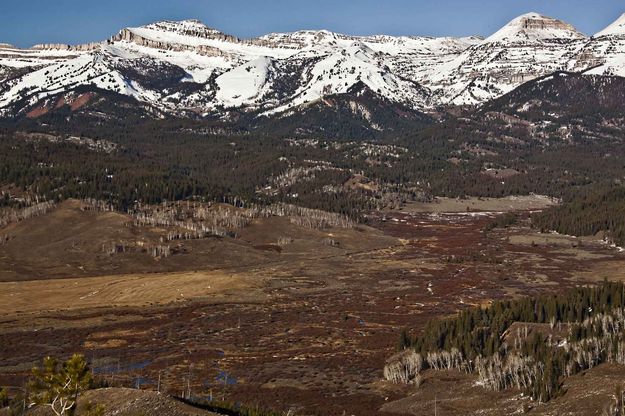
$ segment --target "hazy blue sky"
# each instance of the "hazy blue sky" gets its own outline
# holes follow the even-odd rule
[[[397,35],[489,35],[512,18],[523,13],[534,11],[568,21],[587,34],[595,33],[613,21],[625,11],[625,3],[621,0],[28,0],[4,0],[0,17],[0,41],[25,46],[43,42],[78,43],[106,39],[124,27],[145,24],[156,20],[196,18],[210,26],[240,37],[251,37],[271,32],[305,29],[325,29],[351,34],[368,34],[383,33]]]

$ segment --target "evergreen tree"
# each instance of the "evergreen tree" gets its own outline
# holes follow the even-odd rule
[[[48,357],[44,358],[42,368],[36,367],[32,369],[32,377],[29,383],[29,389],[31,393],[30,398],[33,404],[49,407],[57,416],[61,416],[73,414],[79,394],[90,386],[92,382],[92,378],[91,373],[83,356],[78,354],[75,354],[62,364],[52,357]]]

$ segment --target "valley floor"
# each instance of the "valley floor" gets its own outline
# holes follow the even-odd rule
[[[435,400],[439,415],[476,414],[516,413],[527,401],[518,392],[490,393],[475,384],[472,377],[456,373],[430,374],[421,388],[392,385],[381,380],[384,361],[395,350],[401,328],[422,328],[430,318],[452,314],[460,308],[487,304],[494,299],[556,291],[602,279],[625,280],[625,255],[595,239],[539,233],[528,228],[526,219],[513,228],[482,231],[497,213],[472,208],[471,212],[448,212],[414,207],[375,215],[367,227],[318,231],[305,230],[274,218],[255,221],[236,239],[189,241],[186,252],[164,260],[144,259],[132,254],[111,260],[101,273],[88,273],[96,264],[80,264],[89,254],[80,254],[81,238],[97,246],[103,243],[88,232],[107,217],[114,232],[128,232],[116,228],[114,215],[81,211],[69,202],[50,214],[20,223],[15,227],[47,227],[38,244],[54,255],[34,258],[18,248],[19,240],[0,246],[0,272],[20,260],[23,274],[0,273],[0,385],[21,386],[29,369],[45,355],[61,356],[80,351],[91,361],[95,372],[113,384],[156,390],[159,378],[161,390],[178,396],[187,389],[195,397],[216,397],[304,414],[341,415],[432,414]],[[591,414],[588,409],[597,405],[597,414],[613,392],[613,380],[622,379],[622,369],[602,366],[567,381],[569,392],[549,404],[532,409],[530,414]],[[63,237],[62,223],[92,223],[73,237]],[[587,380],[592,380],[592,400],[576,406]],[[293,243],[280,250],[272,248],[278,236],[293,236]],[[330,246],[318,243],[329,235],[341,244]],[[63,243],[78,247],[76,253],[66,253]],[[54,280],[43,280],[49,269]]]

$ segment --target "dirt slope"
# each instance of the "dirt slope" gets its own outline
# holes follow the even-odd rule
[[[76,415],[80,416],[85,414],[85,408],[88,403],[95,405],[100,404],[104,406],[104,416],[209,416],[217,416],[217,414],[199,409],[193,407],[180,402],[166,395],[159,394],[153,391],[148,391],[124,388],[106,388],[95,390],[87,391],[79,399]],[[46,408],[35,408],[28,412],[28,416],[52,416],[55,414]]]

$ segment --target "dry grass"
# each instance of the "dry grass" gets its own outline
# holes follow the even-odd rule
[[[294,224],[291,217],[254,218],[246,227],[237,230],[238,238],[226,238],[211,237],[199,239],[162,242],[172,230],[165,226],[136,226],[132,217],[118,213],[84,210],[84,204],[78,201],[65,201],[49,214],[29,219],[2,229],[0,235],[9,235],[9,241],[0,245],[0,281],[34,280],[157,273],[182,272],[252,267],[256,265],[303,258],[339,255],[351,251],[369,250],[397,244],[397,240],[384,235],[379,231],[366,227],[315,229]],[[281,238],[293,239],[293,243],[286,246],[283,251],[263,249],[274,244]],[[172,253],[168,256],[150,256],[150,248],[167,245]],[[340,249],[328,246],[323,243],[328,237],[340,242]],[[123,250],[105,250],[116,246],[128,248]]]
[[[528,196],[514,196],[502,198],[477,198],[473,197],[465,199],[437,198],[432,202],[427,203],[423,202],[408,203],[404,209],[405,212],[423,213],[427,212],[438,213],[463,212],[471,211],[500,212],[534,210],[540,210],[556,204],[556,201],[548,197],[536,195]]]
[[[99,277],[13,282],[0,282],[0,313],[5,314],[51,310],[66,310],[118,306],[141,306],[186,301],[192,299],[211,297],[215,301],[222,300],[237,293],[237,298],[253,296],[254,290],[258,285],[253,279],[222,272],[198,272],[196,273],[175,273],[144,275],[98,276]]]
[[[624,268],[625,255],[623,255],[623,261],[615,261],[614,259],[602,261],[596,261],[588,270],[580,271],[575,274],[576,278],[582,281],[592,281],[599,282],[605,279],[613,281],[625,281],[625,266]]]

